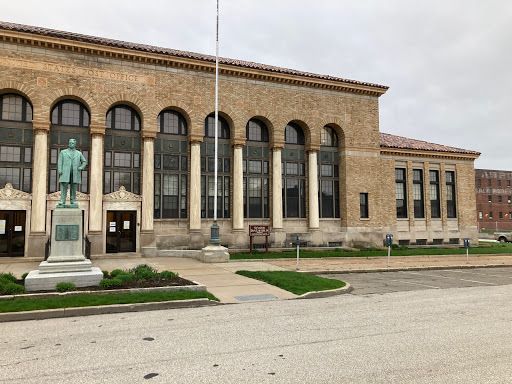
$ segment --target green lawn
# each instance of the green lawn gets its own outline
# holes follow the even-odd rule
[[[141,293],[109,294],[100,295],[90,294],[79,295],[48,298],[17,298],[13,300],[0,301],[0,313],[62,308],[79,307],[96,306],[116,304],[125,304],[182,300],[205,298],[212,300],[218,301],[217,297],[206,291],[198,292],[181,290],[173,292],[153,292]]]
[[[300,258],[318,258],[341,257],[364,257],[387,256],[387,250],[378,250],[372,251],[368,250],[352,251],[337,250],[300,251]],[[391,249],[391,256],[436,255],[465,255],[467,251],[463,248],[447,249],[439,248],[419,248],[405,250]],[[245,259],[265,259],[288,258],[297,258],[296,251],[290,252],[274,252],[254,254],[234,254],[230,255],[230,260]],[[469,254],[495,254],[512,253],[512,243],[490,243],[490,246],[476,247],[469,248]]]
[[[318,276],[291,271],[247,271],[244,270],[236,272],[237,274],[262,281],[298,295],[313,291],[318,291],[329,290],[343,287],[347,284],[343,281],[324,278]]]

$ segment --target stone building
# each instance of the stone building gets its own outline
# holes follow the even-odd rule
[[[83,172],[78,204],[83,211],[84,235],[90,240],[93,256],[114,252],[136,252],[151,255],[170,249],[199,249],[207,243],[213,215],[214,119],[215,58],[211,56],[9,23],[0,21],[0,187],[0,256],[40,257],[51,228],[51,213],[59,199],[56,164],[58,154],[73,137],[90,164]],[[379,131],[379,97],[389,89],[385,86],[235,60],[220,59],[218,212],[221,243],[232,248],[248,248],[248,226],[253,223],[271,226],[270,246],[288,247],[298,233],[309,246],[333,246],[363,244],[382,244],[386,233],[392,233],[399,244],[458,243],[463,236],[477,240],[473,163],[480,153],[384,134]]]
[[[476,206],[478,226],[478,230],[512,230],[512,190],[511,185],[512,175],[511,171],[481,169],[475,169],[475,178]]]

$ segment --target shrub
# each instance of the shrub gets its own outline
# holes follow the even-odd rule
[[[158,274],[156,269],[149,266],[145,264],[142,264],[138,266],[129,271],[135,275],[135,279],[138,281],[144,281],[148,280],[157,279],[158,278]]]
[[[99,284],[99,287],[105,289],[111,288],[115,288],[123,285],[123,283],[120,279],[116,278],[112,279],[102,279]]]
[[[123,284],[125,284],[134,280],[135,280],[135,275],[127,272],[122,272],[124,273],[116,274],[118,275],[114,278],[121,280]]]
[[[337,252],[341,252],[342,251],[341,248],[335,248],[335,250],[333,251]]]
[[[22,280],[24,281],[26,277],[27,277],[29,273],[24,273],[21,277]]]
[[[253,249],[252,252],[253,255],[259,254],[260,253],[258,249]]]
[[[378,249],[374,246],[370,247],[366,250],[371,251],[375,251]]]
[[[102,271],[104,278],[108,278],[109,274],[109,272],[105,270],[102,270]]]
[[[63,292],[76,290],[76,286],[74,283],[68,282],[61,282],[57,284],[56,285],[55,289],[60,292]]]
[[[126,273],[122,270],[120,269],[117,269],[113,270],[110,274],[110,276],[114,278],[118,275],[122,273]]]
[[[161,271],[163,272],[159,273],[159,280],[171,280],[179,276],[175,273],[170,271]]]
[[[18,284],[9,281],[3,285],[0,281],[0,294],[4,294],[11,295],[21,294],[25,292],[25,287],[22,286]]]
[[[403,245],[399,247],[401,251],[402,250],[408,250],[408,246],[404,245]]]
[[[0,278],[3,279],[7,280],[11,282],[16,283],[17,279],[12,273],[5,274],[5,273],[0,275]]]
[[[398,249],[401,247],[397,244],[392,244],[391,247],[393,249]]]

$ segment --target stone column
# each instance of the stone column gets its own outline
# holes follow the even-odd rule
[[[191,239],[191,244],[193,248],[202,248],[204,245],[204,239],[201,230],[201,176],[200,153],[200,148],[201,140],[192,138],[190,142],[190,166],[189,197],[190,201],[189,220],[189,231]]]
[[[243,153],[242,155],[243,144],[239,143],[234,143],[233,176],[233,221],[234,243],[241,246],[247,243],[247,236],[244,232],[244,222],[243,199]]]
[[[89,224],[88,236],[91,243],[91,254],[95,255],[103,253],[103,211],[102,207],[103,195],[103,159],[104,155],[103,146],[103,142],[105,131],[105,125],[90,125],[91,139],[91,147],[89,169],[90,169]]]
[[[153,226],[154,204],[154,142],[157,132],[147,131],[142,133],[143,147],[142,176],[142,212],[141,235],[141,249],[144,254],[143,247],[155,247],[155,236]]]
[[[308,181],[309,189],[308,187],[309,197],[309,230],[319,230],[319,215],[318,192],[318,184],[317,161],[317,151],[311,149],[308,154]]]
[[[33,122],[34,136],[33,160],[32,201],[31,224],[31,228],[28,241],[27,254],[28,257],[38,257],[44,260],[44,245],[46,241],[46,232],[45,228],[46,218],[46,208],[47,186],[48,175],[47,171],[48,159],[48,137],[50,126],[50,122]]]

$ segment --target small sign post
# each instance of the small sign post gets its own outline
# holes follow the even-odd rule
[[[469,264],[469,253],[470,243],[470,239],[468,238],[464,238],[464,247],[466,248],[467,260],[467,264]]]
[[[393,235],[391,234],[386,234],[386,244],[388,247],[388,269],[390,266],[390,250],[393,240]]]
[[[253,236],[265,236],[266,249],[266,253],[268,253],[268,237],[270,234],[269,226],[267,225],[251,225],[249,226],[250,246],[250,253],[252,253],[253,247]]]
[[[296,270],[299,270],[299,251],[300,241],[300,237],[301,236],[297,235],[296,240],[297,257],[297,263]]]

